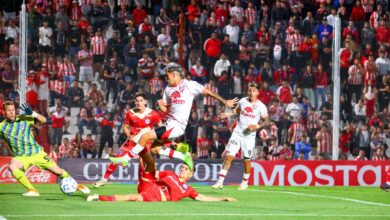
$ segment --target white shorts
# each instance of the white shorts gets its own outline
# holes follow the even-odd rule
[[[227,145],[226,149],[228,153],[226,154],[234,157],[238,152],[241,147],[242,152],[242,156],[243,155],[245,159],[251,159],[253,154],[253,150],[255,146],[255,136],[244,136],[236,132],[233,132],[231,136]]]
[[[79,81],[84,82],[88,81],[89,82],[94,80],[93,75],[93,70],[91,66],[81,66],[80,69]]]
[[[158,137],[158,139],[163,140],[175,140],[175,139],[180,137],[185,133],[185,129],[186,127],[181,124],[170,121],[170,122],[163,123],[165,124],[162,126],[166,128],[164,133]]]

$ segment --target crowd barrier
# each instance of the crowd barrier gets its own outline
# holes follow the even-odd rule
[[[390,171],[390,161],[252,161],[252,167],[249,185],[284,186],[378,186],[385,181],[386,173]],[[101,178],[109,164],[109,160],[91,159],[59,159],[57,162],[60,167],[70,172],[75,179],[80,182],[95,182]],[[195,162],[197,170],[190,182],[204,184],[210,184],[215,182],[218,178],[218,173],[222,165],[223,160],[198,160]],[[139,165],[138,160],[132,160],[127,167],[118,166],[117,171],[111,176],[110,181],[114,182],[131,183],[137,183]],[[49,172],[41,170],[35,167],[30,167],[27,172],[28,178],[34,183],[57,183],[57,177]],[[231,169],[225,180],[225,184],[239,184],[242,178],[243,166],[242,161],[237,160],[232,163]],[[15,183],[16,181],[8,169],[8,164],[12,157],[0,157],[0,183]],[[161,159],[156,161],[158,170],[172,170],[178,172],[182,161]]]

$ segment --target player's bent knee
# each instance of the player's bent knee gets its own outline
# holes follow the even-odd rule
[[[231,162],[234,158],[232,155],[227,155],[226,158],[227,161]]]
[[[152,147],[150,150],[150,152],[154,154],[158,154],[161,148],[162,147]]]

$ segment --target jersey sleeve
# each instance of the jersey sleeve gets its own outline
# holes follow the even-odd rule
[[[157,112],[153,111],[152,117],[153,119],[153,123],[157,125],[161,122],[161,118],[159,114]]]
[[[130,125],[130,117],[131,119],[130,115],[130,111],[126,113],[124,123],[126,125]]]
[[[267,118],[268,116],[268,112],[267,107],[263,104],[261,105],[260,106],[260,110],[261,118]]]
[[[195,96],[203,93],[205,89],[205,87],[197,82],[195,81],[188,81],[188,87],[190,91],[190,93],[194,95]]]
[[[169,97],[167,93],[168,93],[168,92],[167,88],[166,88],[163,93],[163,95],[162,99],[164,100],[165,104],[168,104],[169,102]]]
[[[195,199],[199,194],[197,191],[190,186],[188,190],[189,191],[188,195],[190,198],[195,200]]]

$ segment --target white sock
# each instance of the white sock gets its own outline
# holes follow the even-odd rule
[[[242,183],[243,183],[247,184],[250,176],[250,173],[245,173],[244,172],[243,177]]]
[[[138,144],[132,148],[130,152],[133,156],[137,155],[145,148]]]
[[[180,160],[184,160],[184,154],[180,152],[173,150],[167,147],[168,148],[161,148],[159,152],[160,155],[167,156],[171,158],[180,159]]]
[[[219,173],[219,176],[218,181],[221,183],[223,183],[228,171],[228,170],[225,169],[221,169]]]

